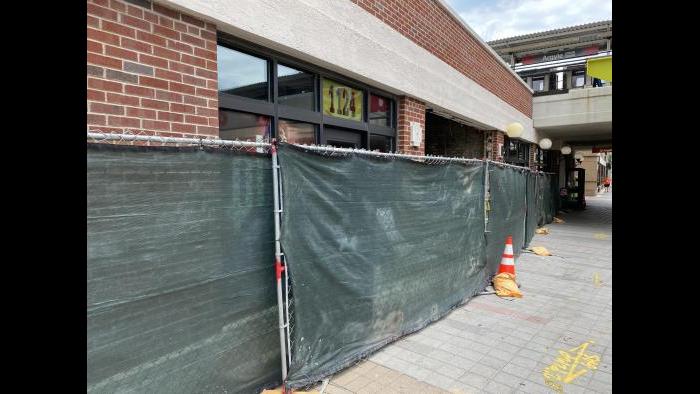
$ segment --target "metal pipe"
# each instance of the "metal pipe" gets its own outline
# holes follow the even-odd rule
[[[271,147],[273,179],[273,198],[275,251],[275,266],[278,308],[279,332],[281,355],[282,381],[284,386],[287,376],[287,362],[286,347],[284,313],[281,278],[284,268],[281,262],[280,231],[280,220],[279,215],[280,213],[278,179],[278,162],[276,144],[274,138]]]
[[[193,138],[171,137],[140,135],[127,134],[107,133],[87,132],[87,138],[92,138],[97,140],[128,141],[141,141],[165,143],[178,143],[189,144],[212,145],[237,146],[242,147],[270,147],[271,143],[266,143],[243,141],[224,140],[204,138],[197,139]]]

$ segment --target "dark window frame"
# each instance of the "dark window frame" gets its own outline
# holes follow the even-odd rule
[[[527,167],[529,166],[530,144],[527,142],[509,138],[508,136],[504,136],[504,142],[502,156],[505,163]]]
[[[364,148],[369,149],[369,143],[372,133],[392,138],[392,150],[396,148],[397,130],[397,108],[398,96],[373,87],[336,73],[246,41],[222,32],[217,32],[217,44],[241,52],[264,59],[268,62],[269,94],[268,102],[219,92],[219,107],[223,109],[253,113],[271,117],[271,138],[278,138],[278,126],[280,118],[316,125],[317,135],[316,141],[319,145],[325,141],[324,126],[344,128],[362,133]],[[278,89],[277,68],[279,64],[315,75],[314,96],[315,107],[313,111],[278,104]],[[363,108],[362,121],[347,120],[323,114],[322,105],[323,98],[321,88],[323,78],[330,79],[354,88],[363,92]],[[381,96],[390,100],[390,107],[389,126],[379,125],[369,123],[369,102],[371,94]]]

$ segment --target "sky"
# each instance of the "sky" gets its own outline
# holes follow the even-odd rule
[[[576,25],[612,19],[612,0],[445,0],[484,41],[488,41]]]

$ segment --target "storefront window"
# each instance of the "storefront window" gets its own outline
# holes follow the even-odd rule
[[[585,80],[585,73],[582,71],[578,71],[580,72],[575,72],[572,76],[572,86],[576,88],[584,86]]]
[[[257,142],[269,142],[270,138],[270,118],[266,116],[236,111],[226,110],[219,110],[219,128],[220,138],[226,140],[233,140]]]
[[[364,95],[363,91],[350,87],[335,81],[324,78],[322,83],[323,105],[323,113],[327,115],[350,120],[360,121],[364,120],[362,115]]]
[[[315,75],[286,66],[278,64],[277,69],[278,93],[278,104],[314,111],[315,109],[314,101],[315,87]]]
[[[370,136],[370,150],[374,151],[385,152],[392,152],[392,138],[390,137],[379,135],[374,135],[374,134]]]
[[[362,148],[364,144],[363,145],[362,133],[354,130],[331,127],[325,127],[324,132],[326,142],[325,144],[337,147],[346,148]]]
[[[217,48],[217,67],[219,92],[260,100],[268,100],[269,96],[268,69],[267,60],[247,54],[225,47],[219,45]]]
[[[295,121],[279,119],[278,129],[279,141],[296,144],[303,144],[312,145],[316,143],[316,127],[312,124]]]
[[[544,89],[544,78],[537,78],[532,80],[532,87],[533,91],[543,91]]]
[[[369,123],[374,124],[386,126],[390,126],[390,114],[392,101],[384,97],[371,94],[370,97],[370,102]]]

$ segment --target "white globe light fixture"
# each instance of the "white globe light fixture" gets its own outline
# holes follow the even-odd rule
[[[550,149],[552,145],[552,141],[551,140],[547,138],[544,138],[540,140],[539,143],[540,148],[545,150]]]
[[[561,148],[561,153],[565,155],[567,155],[571,153],[571,148],[569,146],[565,146]]]
[[[506,132],[509,138],[517,138],[521,136],[522,135],[523,127],[520,123],[516,122],[515,122],[508,124],[506,128]]]
[[[583,156],[581,153],[576,153],[574,157],[577,160],[581,160],[579,161],[583,160],[584,157]]]

